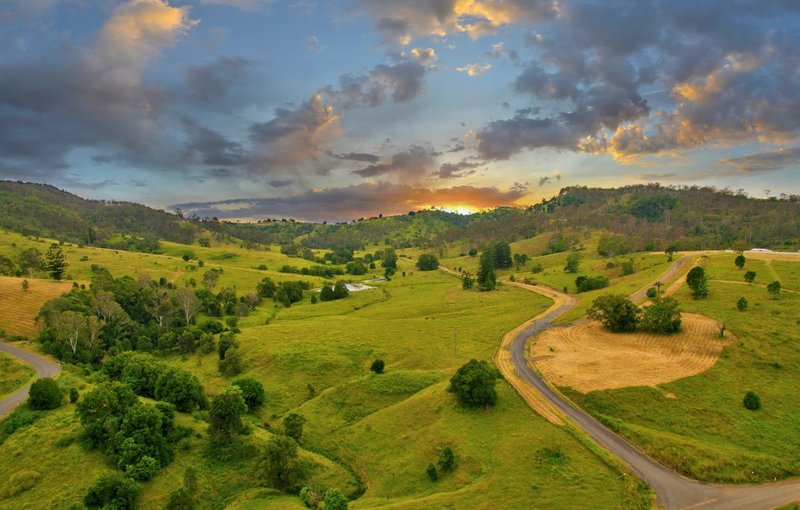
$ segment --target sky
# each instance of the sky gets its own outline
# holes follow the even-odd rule
[[[760,196],[800,193],[800,2],[795,0],[1,0],[0,9],[0,178],[49,183],[88,198],[126,200],[202,216],[245,219],[286,217],[314,221],[336,221],[436,207],[463,212],[499,206],[531,204],[573,185],[610,187],[641,183],[727,187]]]

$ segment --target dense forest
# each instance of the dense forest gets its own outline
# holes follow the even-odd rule
[[[497,240],[513,241],[552,231],[566,245],[576,229],[603,229],[625,237],[624,251],[662,250],[674,245],[679,250],[728,248],[737,240],[745,240],[749,246],[788,250],[800,250],[800,196],[788,195],[760,199],[750,198],[742,191],[720,190],[712,187],[637,185],[611,189],[567,186],[556,196],[524,209],[503,207],[466,216],[439,210],[412,211],[401,216],[362,218],[345,224],[305,223],[284,218],[246,224],[173,214],[132,203],[86,200],[48,185],[0,181],[0,226],[29,235],[53,237],[61,240],[134,251],[158,251],[158,239],[192,244],[204,230],[219,238],[238,239],[244,246],[275,244],[314,248],[360,250],[371,244],[432,249],[466,244],[476,248]]]

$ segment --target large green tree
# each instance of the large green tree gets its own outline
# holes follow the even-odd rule
[[[704,268],[700,266],[694,267],[688,272],[686,282],[692,292],[693,297],[696,299],[707,297],[709,292],[707,278]]]
[[[669,334],[681,331],[681,312],[678,301],[670,297],[666,297],[660,298],[658,297],[654,299],[652,304],[644,309],[641,316],[641,328],[646,331],[656,333]]]
[[[478,288],[483,291],[490,291],[496,289],[495,260],[493,249],[487,248],[482,252],[479,263],[479,268],[477,274],[477,280]]]
[[[431,254],[424,254],[420,255],[416,264],[417,268],[423,271],[429,271],[437,269],[439,265],[439,261],[435,255]]]
[[[256,463],[256,470],[260,477],[273,487],[283,491],[287,491],[298,488],[307,477],[307,469],[298,457],[298,446],[295,440],[287,436],[274,435],[266,444],[261,451]]]
[[[236,436],[242,431],[244,426],[241,418],[243,414],[247,412],[247,406],[243,397],[241,389],[237,387],[232,387],[227,389],[222,393],[214,398],[211,403],[208,415],[209,427],[209,434],[213,443],[218,446],[222,446],[230,444]]]
[[[69,265],[63,250],[59,244],[52,243],[45,255],[45,268],[56,281],[63,279],[66,269]]]
[[[625,295],[613,295],[609,294],[596,298],[593,302],[592,306],[588,309],[587,314],[591,319],[600,321],[610,330],[614,332],[629,332],[635,330],[639,319],[639,308],[634,304]]]
[[[450,380],[448,391],[455,394],[460,403],[468,407],[485,407],[492,406],[496,403],[497,395],[495,386],[499,375],[498,370],[485,361],[480,361],[472,359],[457,370]]]

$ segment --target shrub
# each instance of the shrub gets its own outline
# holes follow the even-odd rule
[[[599,276],[590,277],[584,276],[579,276],[575,281],[578,292],[586,292],[607,287],[609,284],[609,279],[605,276],[601,275]]]
[[[69,391],[69,397],[70,403],[74,404],[78,401],[79,397],[79,392],[77,388],[75,387],[71,387]]]
[[[652,299],[658,296],[658,289],[655,287],[651,287],[647,289],[646,294],[647,298]]]
[[[308,508],[314,509],[318,508],[323,499],[323,495],[319,493],[319,491],[313,488],[305,486],[299,491],[299,498],[304,505]]]
[[[453,471],[456,465],[456,458],[454,452],[450,446],[444,448],[440,454],[438,463],[442,471],[448,472]]]
[[[438,473],[436,468],[434,464],[430,463],[427,467],[426,469],[426,473],[429,478],[432,482],[436,482],[438,479]]]
[[[247,377],[233,381],[233,385],[239,387],[242,392],[242,395],[249,411],[252,411],[261,406],[265,400],[265,394],[263,385],[259,382],[252,378]]]
[[[771,283],[767,286],[767,289],[770,294],[773,298],[777,298],[780,294],[781,288],[781,282],[776,280]]]
[[[384,360],[380,359],[375,359],[372,363],[370,367],[370,370],[376,374],[383,374],[384,372],[385,364]]]
[[[54,409],[60,406],[63,400],[63,395],[55,380],[51,378],[42,378],[37,380],[31,385],[29,393],[28,402],[31,409],[38,410],[47,410]]]
[[[325,493],[324,500],[324,506],[325,510],[347,510],[348,506],[347,500],[340,490],[334,487],[330,487]]]
[[[147,481],[153,479],[159,471],[161,466],[159,464],[155,459],[147,455],[143,455],[136,463],[132,465],[126,470],[126,474],[132,478],[139,481]]]
[[[635,268],[634,261],[631,259],[625,261],[621,263],[622,270],[622,274],[625,275],[630,275],[634,273],[635,272]]]
[[[132,510],[136,507],[140,486],[134,481],[119,474],[111,474],[100,477],[90,488],[84,498],[84,503],[88,509],[99,509]]]
[[[470,407],[487,407],[496,403],[497,395],[495,387],[499,372],[485,361],[480,361],[473,359],[457,370],[450,380],[448,391],[454,393],[461,404]]]
[[[233,376],[239,374],[243,369],[243,364],[238,348],[231,348],[226,351],[224,359],[218,361],[218,368],[220,373],[225,376]]]
[[[760,409],[761,405],[759,396],[753,391],[749,391],[744,394],[743,404],[746,409],[753,411]]]
[[[437,269],[439,266],[439,262],[436,256],[432,254],[423,254],[419,256],[416,266],[422,271],[429,271]]]
[[[746,298],[744,297],[740,297],[738,301],[736,306],[739,311],[744,311],[748,309],[749,304]]]

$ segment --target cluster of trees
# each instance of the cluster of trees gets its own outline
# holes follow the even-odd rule
[[[232,315],[225,320],[230,327],[235,328],[236,316],[245,315],[259,303],[260,299],[255,292],[238,298],[234,289],[224,288],[215,295],[209,288],[198,290],[187,288],[176,289],[163,279],[156,283],[143,274],[137,279],[126,277],[114,279],[109,272],[101,268],[96,268],[90,289],[73,287],[70,292],[45,303],[39,314],[43,327],[39,336],[44,351],[68,362],[98,364],[104,355],[133,350],[191,353],[200,348],[210,352],[213,348],[213,335],[226,329],[221,322],[211,319],[198,324],[196,318],[201,313],[210,316]]]
[[[332,285],[327,284],[322,287],[320,291],[320,301],[331,301],[345,298],[349,296],[349,291],[345,282],[343,281],[337,281],[332,288]]]
[[[302,300],[304,291],[310,290],[311,286],[310,282],[304,281],[286,281],[276,284],[270,277],[266,277],[257,285],[256,292],[259,298],[271,298],[276,302],[281,304],[288,308],[293,304]]]
[[[46,274],[56,280],[59,281],[63,279],[67,268],[69,264],[61,246],[53,242],[44,255],[35,247],[20,251],[15,260],[0,254],[0,275],[15,276],[19,277],[26,276],[30,278],[40,274]]]
[[[448,446],[443,448],[439,455],[438,464],[440,470],[446,473],[455,470],[457,463],[455,453],[451,447]],[[434,482],[438,480],[440,476],[435,464],[431,463],[426,467],[426,473],[430,480]]]
[[[319,265],[310,267],[297,268],[296,266],[284,265],[278,271],[282,273],[297,274],[314,276],[326,278],[332,278],[337,275],[343,275],[344,272],[341,268],[333,266],[323,266]]]
[[[643,308],[638,307],[623,295],[604,295],[595,299],[586,314],[592,319],[602,322],[606,328],[614,332],[632,332],[638,328],[650,332],[664,334],[670,334],[681,331],[681,311],[678,303],[675,299],[668,297],[655,297],[651,305]]]
[[[580,276],[576,278],[575,283],[577,289],[579,293],[595,290],[607,287],[609,284],[609,279],[603,275],[590,277],[588,276]]]

